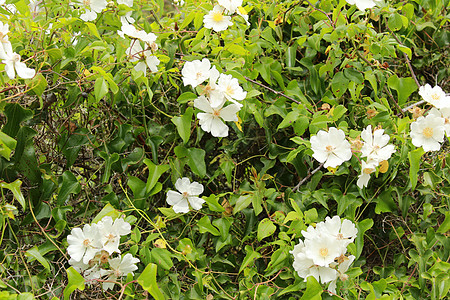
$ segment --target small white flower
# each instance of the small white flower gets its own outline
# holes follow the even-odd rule
[[[120,240],[120,236],[129,234],[131,231],[131,225],[127,222],[125,222],[123,218],[117,218],[114,222],[110,216],[107,216],[97,223],[99,234],[99,240],[102,246],[102,249],[106,251],[111,255],[115,252],[120,253],[119,246]]]
[[[34,77],[36,73],[34,69],[28,68],[25,63],[21,62],[21,58],[19,54],[12,52],[11,44],[9,43],[2,43],[3,48],[0,52],[0,57],[5,65],[5,70],[7,74],[10,79],[14,79],[16,72],[18,76],[24,79],[29,79]]]
[[[218,5],[215,5],[212,11],[211,11],[206,15],[204,17],[204,27],[207,28],[212,29],[217,32],[225,30],[234,23],[231,22],[231,17],[229,16],[225,16],[224,13],[224,8]]]
[[[206,201],[198,197],[204,190],[203,185],[195,181],[191,183],[187,177],[177,179],[175,186],[178,192],[171,190],[167,192],[167,196],[166,200],[168,204],[173,206],[173,210],[177,213],[185,213],[189,212],[189,203],[193,209],[197,210],[201,209],[202,205]]]
[[[357,186],[361,189],[368,186],[368,183],[370,179],[370,174],[374,172],[375,172],[378,163],[372,160],[368,162],[362,160],[361,173],[358,177],[357,184]]]
[[[442,143],[444,139],[445,123],[445,119],[441,117],[436,117],[434,114],[430,114],[425,117],[421,116],[415,122],[411,123],[411,130],[410,134],[412,139],[412,144],[417,147],[421,147],[422,145],[424,151],[436,151],[440,149],[440,143]]]
[[[218,0],[218,4],[224,8],[231,14],[235,13],[238,8],[238,7],[242,6],[242,4],[243,0]]]
[[[374,0],[346,0],[346,2],[352,5],[356,5],[359,10],[364,11],[368,8],[372,8],[372,7],[376,6],[376,4]]]
[[[118,279],[131,273],[133,276],[133,272],[137,270],[138,268],[136,265],[140,260],[134,257],[129,253],[127,253],[121,258],[119,257],[109,260],[109,263],[111,270],[107,279],[109,281],[116,281]],[[104,282],[102,286],[103,290],[112,289],[114,286],[114,282]]]
[[[107,5],[107,1],[105,0],[74,0],[76,1],[72,4],[78,5],[82,5],[84,8],[84,13],[80,15],[80,19],[81,19],[86,22],[95,20],[97,17],[97,13],[101,13],[106,7]]]
[[[205,112],[206,113],[198,113],[197,117],[201,126],[202,130],[209,132],[215,137],[224,137],[228,136],[228,126],[222,121],[232,121],[237,122],[238,120],[237,114],[240,109],[237,105],[233,104],[223,107],[224,101],[219,105],[217,107],[213,107],[210,102],[206,98],[205,96],[201,96],[194,100],[194,107],[195,107]]]
[[[185,63],[181,72],[183,77],[182,78],[185,86],[190,85],[194,88],[202,83],[210,77],[210,73],[211,65],[210,61],[206,58],[202,59],[202,61],[196,60]]]
[[[311,147],[314,153],[313,156],[315,159],[321,163],[324,163],[324,168],[332,167],[332,168],[336,167],[340,165],[344,162],[350,160],[352,155],[350,143],[345,139],[345,134],[342,130],[331,127],[328,132],[321,130],[318,132],[316,136],[311,137],[310,141],[311,143]]]
[[[375,130],[372,135],[372,129],[371,125],[368,125],[367,128],[362,131],[361,136],[365,144],[361,147],[362,157],[367,157],[368,161],[372,160],[378,163],[384,160],[388,160],[395,151],[395,147],[391,144],[387,145],[390,139],[389,135],[385,134],[383,129],[379,129]]]
[[[341,248],[341,254],[344,254],[346,251],[346,247],[355,240],[358,231],[354,223],[349,220],[345,219],[341,220],[339,216],[335,216],[331,218],[327,216],[325,222],[321,222],[317,224],[316,229],[321,232],[325,232],[341,243],[342,247]]]
[[[446,95],[444,91],[438,86],[433,87],[433,88],[428,84],[424,85],[426,86],[421,86],[419,89],[419,95],[427,102],[438,108],[450,107],[450,97]]]
[[[83,226],[83,230],[79,228],[73,228],[70,235],[66,238],[69,245],[67,250],[72,259],[77,262],[81,261],[85,264],[89,264],[89,261],[95,257],[96,253],[100,251],[102,246],[99,242],[99,235],[98,237],[99,230],[97,224],[91,225],[87,224]]]
[[[433,108],[429,111],[430,116],[431,115],[433,115],[438,118],[440,118],[438,117],[444,118],[444,124],[445,132],[448,137],[450,137],[450,107],[447,107],[439,109]]]
[[[139,42],[140,41],[132,40],[129,48],[127,48],[126,52],[130,57],[130,61],[133,62],[139,61],[134,68],[137,71],[142,71],[146,77],[147,66],[153,73],[158,71],[157,65],[158,66],[160,62],[158,58],[152,54],[151,50],[146,50],[144,51]]]
[[[232,77],[232,75],[220,74],[217,85],[227,99],[242,108],[242,104],[236,101],[236,100],[240,101],[245,99],[247,92],[243,91],[242,87],[240,86],[238,81],[237,79]]]

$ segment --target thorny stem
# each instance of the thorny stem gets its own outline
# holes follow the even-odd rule
[[[284,94],[284,93],[277,91],[259,82],[253,80],[245,76],[244,77],[245,79],[266,89],[277,95],[282,96],[298,104],[301,104],[301,102],[296,100],[293,98]],[[310,112],[312,115],[313,113],[309,108],[305,107],[309,113]]]
[[[321,163],[320,165],[304,178],[294,187],[292,191],[295,192],[299,189],[302,184],[306,181],[313,175],[318,171],[321,169],[324,164],[325,163]]]

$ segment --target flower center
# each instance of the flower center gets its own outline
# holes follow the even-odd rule
[[[83,245],[86,247],[90,245],[90,240],[89,239],[85,239],[83,242]]]
[[[436,94],[438,93],[433,93],[431,96],[432,99],[438,101],[436,100],[440,100],[440,95]]]
[[[321,248],[319,251],[320,256],[325,257],[328,255],[328,249],[326,248]]]
[[[91,2],[91,0],[83,0],[83,4],[86,6],[90,6]]]
[[[188,198],[189,196],[188,192],[183,192],[182,194],[184,198]]]
[[[363,173],[368,175],[369,174],[373,173],[374,169],[370,168],[364,168],[363,171]]]
[[[20,55],[16,53],[13,53],[12,58],[11,56],[12,61],[18,63],[16,62],[20,62]]]
[[[326,146],[326,151],[328,152],[332,152],[335,148],[333,146],[329,145]]]
[[[433,128],[427,127],[424,129],[423,130],[423,135],[427,138],[431,138],[433,135]]]
[[[220,110],[216,109],[214,109],[213,112],[213,116],[216,117],[220,117]]]
[[[201,72],[197,72],[196,77],[196,79],[199,79],[202,75],[202,73]]]
[[[214,12],[212,18],[214,22],[221,22],[223,19],[223,14],[220,12]]]
[[[231,86],[227,86],[226,91],[227,94],[229,95],[233,95],[234,94],[234,90]]]
[[[102,255],[100,256],[100,260],[102,264],[104,264],[108,262],[109,261],[109,257],[108,252],[104,251],[102,251]]]
[[[338,233],[340,234],[337,234],[337,239],[339,240],[343,240],[344,238],[342,233]]]

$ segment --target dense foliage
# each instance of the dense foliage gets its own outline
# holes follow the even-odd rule
[[[378,1],[362,0],[283,1],[195,0],[122,0],[58,1],[0,0],[0,232],[0,299],[149,299],[434,299],[448,298],[450,286],[450,210],[450,95],[449,28],[449,0]],[[328,239],[336,224],[342,244]]]

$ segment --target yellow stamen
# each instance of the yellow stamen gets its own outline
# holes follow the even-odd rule
[[[433,135],[433,128],[427,127],[424,129],[423,130],[423,135],[427,138],[431,138]]]
[[[328,249],[326,248],[322,248],[319,250],[319,254],[323,257],[326,257],[328,254]]]
[[[214,22],[221,22],[223,19],[223,14],[220,12],[213,12],[212,18]]]

